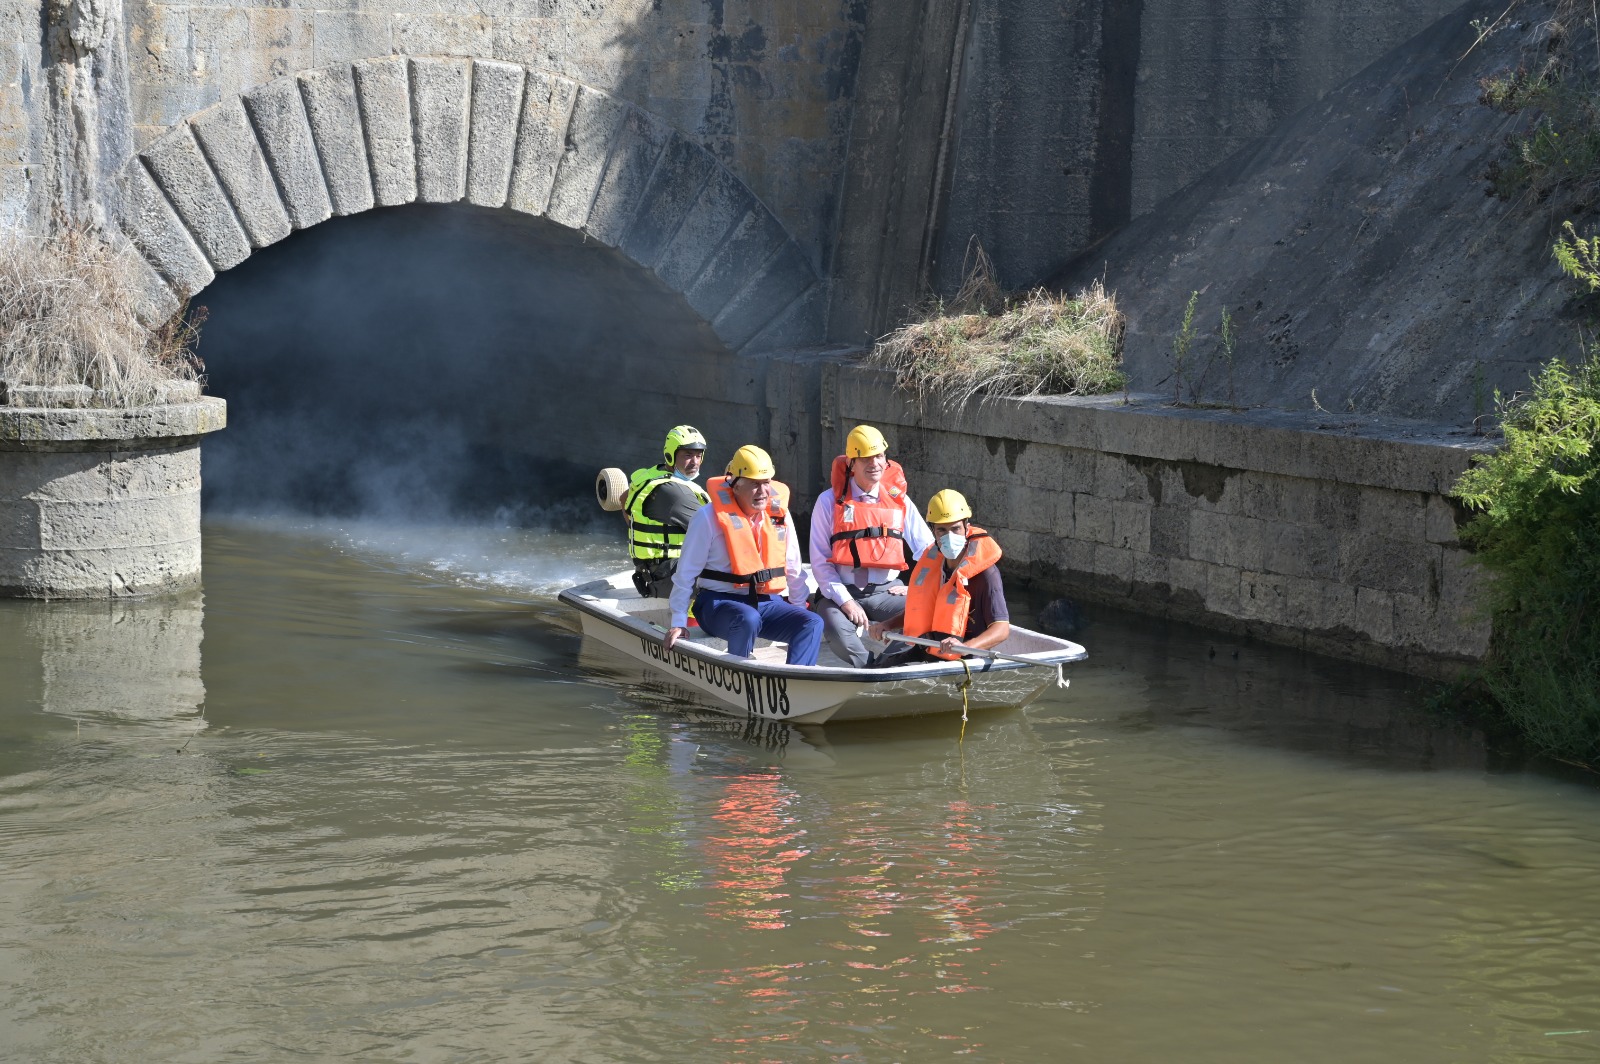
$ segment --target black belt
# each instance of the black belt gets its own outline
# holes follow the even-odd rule
[[[735,585],[748,585],[749,591],[744,593],[731,591],[724,594],[740,595],[752,603],[771,596],[767,593],[758,592],[760,584],[776,577],[786,575],[786,568],[771,568],[748,574],[736,574],[707,569],[702,570],[698,577]],[[702,590],[716,591],[718,589],[704,588]]]

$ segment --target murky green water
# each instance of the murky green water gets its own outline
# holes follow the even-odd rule
[[[552,591],[612,566],[610,545],[582,537],[440,530],[385,533],[211,525],[204,597],[122,606],[0,603],[0,1055],[9,1060],[720,1061],[1450,1061],[1594,1060],[1600,1047],[1600,793],[1577,780],[1491,770],[1474,736],[1414,720],[1392,677],[1130,619],[1096,615],[1078,634],[1093,654],[1065,694],[970,724],[951,719],[747,737],[635,683],[611,662],[582,660]]]

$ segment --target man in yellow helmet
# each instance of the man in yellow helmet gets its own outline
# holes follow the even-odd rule
[[[823,629],[822,619],[805,607],[808,591],[795,529],[788,508],[789,488],[776,480],[772,458],[761,448],[749,444],[736,452],[723,475],[706,484],[711,501],[692,518],[684,537],[670,601],[670,626],[664,641],[669,651],[686,633],[688,612],[692,601],[695,616],[704,632],[726,640],[730,654],[748,658],[758,637],[787,644],[788,664],[816,665]]]
[[[812,512],[809,543],[812,571],[820,590],[815,607],[824,622],[826,640],[833,651],[850,667],[865,667],[870,656],[860,637],[860,630],[871,622],[894,621],[905,611],[906,584],[899,578],[934,539],[907,493],[906,479],[899,464],[887,458],[887,441],[875,427],[860,424],[849,432],[844,453],[833,460],[830,486],[819,495]]]
[[[890,666],[925,657],[953,660],[965,656],[955,648],[957,642],[976,649],[992,648],[1004,642],[1010,634],[1009,615],[998,567],[1002,552],[989,534],[971,522],[972,511],[964,496],[952,489],[941,490],[930,499],[926,518],[936,542],[920,556],[910,578],[902,627],[904,635],[941,640],[938,650],[915,646],[888,654],[874,664]],[[873,635],[882,638],[883,625],[873,625]]]
[[[691,425],[680,425],[670,429],[663,443],[663,463],[634,471],[622,508],[627,522],[629,552],[636,568],[632,579],[642,598],[668,593],[687,524],[710,497],[695,481],[699,474],[706,447],[705,437]]]

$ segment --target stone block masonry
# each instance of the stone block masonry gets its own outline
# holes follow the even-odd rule
[[[1414,423],[1265,412],[1173,409],[1154,396],[1004,400],[972,406],[952,417],[914,402],[887,377],[839,353],[789,356],[774,362],[766,377],[775,453],[815,481],[854,423],[871,423],[884,430],[920,504],[939,488],[952,487],[968,495],[979,523],[994,533],[1006,552],[1008,576],[1035,581],[1084,598],[1422,675],[1448,676],[1483,656],[1491,629],[1475,611],[1475,572],[1455,535],[1459,513],[1446,493],[1487,441]]]
[[[622,98],[539,71],[493,60],[398,55],[281,77],[238,98],[221,101],[167,131],[134,156],[119,175],[120,228],[149,266],[151,320],[157,320],[258,249],[332,216],[409,203],[463,203],[544,218],[628,254],[683,296],[729,349],[820,340],[822,322],[794,315],[823,284],[810,259],[768,207],[708,150]]]
[[[129,409],[40,408],[10,407],[0,409],[0,597],[56,599],[114,598],[172,591],[200,582],[200,437],[224,427],[226,406],[219,398],[201,398],[194,401]]]

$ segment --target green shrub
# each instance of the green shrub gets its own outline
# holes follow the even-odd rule
[[[1563,222],[1564,235],[1558,238],[1553,248],[1553,255],[1566,275],[1584,285],[1590,294],[1600,291],[1600,236],[1585,238],[1578,234],[1571,220]]]
[[[1464,541],[1476,550],[1476,560],[1488,574],[1486,603],[1494,622],[1494,636],[1482,679],[1512,725],[1546,752],[1585,762],[1600,762],[1600,365],[1589,353],[1576,367],[1552,360],[1533,381],[1532,392],[1499,403],[1505,442],[1503,449],[1478,461],[1456,486],[1455,495],[1477,513],[1463,531]]]

